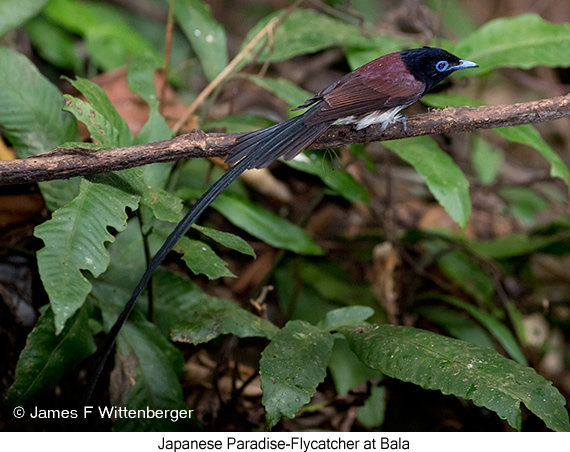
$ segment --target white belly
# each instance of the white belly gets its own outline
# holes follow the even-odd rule
[[[399,121],[403,122],[405,128],[405,122],[406,116],[397,114],[404,106],[400,107],[396,107],[390,110],[374,111],[365,115],[356,116],[352,115],[347,117],[341,118],[334,123],[335,125],[346,124],[357,124],[357,130],[360,130],[374,124],[381,124],[382,130],[385,130],[387,126]]]

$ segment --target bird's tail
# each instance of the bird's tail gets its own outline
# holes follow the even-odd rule
[[[91,357],[88,371],[91,373],[83,399],[84,405],[88,402],[106,362],[113,348],[114,343],[119,332],[133,310],[136,301],[148,283],[154,273],[177,242],[189,229],[202,213],[217,197],[227,187],[244,171],[252,167],[251,162],[255,157],[246,157],[228,171],[207,190],[192,207],[182,220],[177,225],[156,254],[141,278],[124,308],[111,329],[104,342],[95,355]]]
[[[92,373],[85,392],[83,402],[87,404],[105,364],[113,348],[117,335],[133,309],[136,301],[161,263],[180,238],[184,235],[201,214],[216,198],[227,187],[242,173],[248,169],[266,167],[276,159],[282,156],[286,159],[291,159],[305,148],[329,127],[330,123],[320,123],[308,126],[303,121],[319,111],[314,107],[304,114],[274,126],[247,134],[238,139],[237,143],[230,149],[231,153],[227,160],[228,164],[238,162],[207,190],[175,228],[154,257],[138,283],[124,309],[109,332],[105,341],[91,360],[93,367],[89,366]]]
[[[251,158],[250,163],[250,168],[264,168],[280,157],[290,160],[305,149],[317,138],[333,124],[326,121],[307,126],[306,120],[319,112],[317,105],[305,113],[296,117],[270,127],[249,133],[237,139],[236,143],[230,148],[226,163],[236,163],[246,156]]]

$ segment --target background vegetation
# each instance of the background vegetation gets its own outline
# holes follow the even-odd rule
[[[269,427],[279,430],[570,430],[565,403],[570,387],[568,366],[570,223],[568,205],[570,128],[567,120],[461,135],[427,137],[305,153],[308,158],[250,172],[218,198],[166,262],[119,337],[115,353],[94,396],[93,404],[160,409],[195,409],[195,420],[173,423],[168,420],[98,420],[80,428],[128,430],[256,430]],[[287,118],[293,108],[343,74],[382,54],[427,44],[440,46],[481,65],[477,70],[457,74],[407,113],[454,105],[514,103],[568,93],[570,72],[570,5],[564,1],[401,1],[305,2],[290,9],[290,2],[176,0],[172,2],[175,21],[171,45],[166,45],[168,4],[158,1],[27,0],[4,1],[0,17],[0,92],[3,159],[34,156],[71,142],[101,149],[162,140],[198,127],[206,131],[246,132]],[[34,422],[13,420],[13,405],[73,408],[86,385],[85,363],[120,312],[148,262],[188,206],[222,173],[223,163],[214,159],[152,165],[98,176],[0,189],[0,276],[3,409],[0,427],[8,430],[77,428],[64,420]],[[276,15],[283,21],[220,83],[187,121],[178,122],[188,106],[250,40]]]

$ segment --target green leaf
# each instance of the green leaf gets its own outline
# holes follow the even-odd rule
[[[67,141],[79,141],[76,123],[71,114],[61,112],[64,102],[62,95],[56,87],[37,71],[35,66],[24,56],[14,51],[4,47],[0,47],[0,97],[2,101],[2,107],[0,111],[0,123],[3,133],[11,142],[20,158],[24,158],[48,151]]]
[[[328,48],[348,43],[356,40],[361,43],[364,39],[357,26],[347,24],[331,17],[311,9],[297,9],[290,14],[281,24],[274,34],[270,52],[266,47],[260,57],[262,61],[269,58],[274,62],[289,59],[297,55],[312,53]],[[248,42],[274,17],[282,15],[284,11],[279,11],[261,20],[248,34],[244,42]]]
[[[137,184],[142,192],[141,204],[142,204],[150,208],[156,219],[173,223],[179,222],[182,218],[183,201],[179,197],[161,189],[157,189],[151,185],[144,184],[141,186]],[[140,177],[140,181],[144,180],[141,172]],[[151,177],[146,177],[144,182],[146,182]],[[145,176],[147,176],[147,169],[145,166]],[[157,185],[161,185],[159,181],[156,181]]]
[[[47,391],[55,387],[65,373],[71,370],[88,356],[94,353],[96,348],[88,322],[87,308],[80,309],[68,322],[61,334],[56,335],[54,324],[54,316],[51,308],[47,307],[29,335],[24,349],[21,354],[16,368],[15,379],[6,396],[6,404],[14,406],[18,406],[31,399],[39,393]]]
[[[39,272],[48,295],[55,318],[56,331],[57,335],[62,331],[66,321],[81,307],[92,286],[81,272],[87,269],[96,277],[106,270],[110,259],[104,243],[115,240],[107,228],[111,227],[118,231],[125,230],[127,215],[125,211],[126,207],[133,209],[138,206],[138,197],[112,186],[94,183],[84,179],[81,184],[80,193],[71,203],[55,212],[52,219],[36,227],[34,235],[43,240],[45,245],[37,254]]]
[[[497,340],[514,360],[527,367],[528,363],[524,354],[520,348],[514,336],[506,326],[490,315],[482,311],[474,306],[454,297],[441,294],[430,296],[428,297],[443,301],[469,313],[474,318],[484,326]]]
[[[223,277],[236,277],[227,267],[226,262],[217,255],[206,243],[183,236],[181,237],[173,248],[175,252],[182,254],[182,258],[190,270],[196,274],[204,274],[211,280]],[[162,225],[155,225],[151,239],[151,248],[153,252],[157,252],[171,232]]]
[[[40,12],[48,1],[49,0],[3,0],[0,4],[0,37],[4,35],[8,32],[17,28],[36,15]]]
[[[90,81],[78,76],[76,80],[66,79],[85,96],[89,103],[69,95],[64,96],[67,102],[64,109],[71,112],[76,118],[84,123],[88,127],[91,137],[101,142],[103,146],[108,148],[128,146],[132,145],[134,140],[127,123],[118,113],[101,87]]]
[[[76,121],[71,114],[61,111],[64,104],[63,98],[57,87],[47,80],[26,57],[7,48],[0,47],[0,97],[2,104],[0,111],[0,125],[4,136],[8,138],[14,147],[19,158],[23,158],[44,153],[67,141],[79,141]],[[54,210],[70,201],[78,192],[78,178],[67,180],[43,182],[39,185],[49,210]]]
[[[494,349],[495,345],[488,335],[481,326],[465,315],[450,310],[446,307],[442,308],[431,306],[419,306],[414,308],[414,312],[445,329],[450,335],[458,339],[471,343],[480,347],[484,347]]]
[[[386,386],[372,386],[370,392],[370,396],[366,401],[363,406],[358,409],[357,416],[358,421],[368,428],[373,428],[381,426],[383,423],[385,418],[386,402]]]
[[[33,46],[43,59],[58,67],[71,70],[75,73],[80,73],[84,70],[83,63],[80,52],[80,48],[75,41],[74,36],[62,28],[40,16],[33,19],[26,23],[25,28],[31,41]]]
[[[294,262],[295,268],[287,269],[291,274],[286,276],[283,272],[284,281],[278,283],[278,287],[282,285],[287,289],[293,289],[292,293],[281,298],[279,303],[286,304],[291,296],[303,297],[304,302],[301,304],[301,297],[296,304],[298,318],[312,322],[316,318],[318,323],[333,308],[350,305],[366,305],[377,308],[377,301],[370,289],[369,285],[356,282],[341,267],[326,261],[312,261],[304,259]],[[299,288],[299,278],[301,279],[303,288]]]
[[[532,147],[538,151],[551,165],[550,174],[553,177],[558,177],[564,180],[567,186],[570,187],[570,173],[568,168],[561,158],[544,140],[536,129],[531,125],[521,125],[514,127],[508,128],[492,129],[497,133],[510,141],[523,144]]]
[[[335,330],[343,326],[349,326],[363,322],[374,314],[374,310],[372,308],[365,306],[350,306],[329,311],[323,321],[319,323],[319,327],[331,331]]]
[[[447,338],[436,334],[408,327],[389,325],[374,325],[341,329],[351,348],[365,364],[391,377],[417,384],[427,389],[436,389],[445,394],[452,394],[474,402],[478,406],[483,406],[495,412],[517,430],[521,429],[521,402],[546,423],[547,427],[557,431],[570,431],[570,426],[564,398],[552,384],[539,375],[531,368],[523,366],[498,354],[494,351],[454,339]]]
[[[371,369],[363,364],[349,348],[345,339],[342,337],[335,339],[334,345],[328,365],[337,393],[341,396],[346,394],[356,386],[374,378],[381,378],[381,373]]]
[[[237,235],[194,224],[192,227],[224,246],[244,254],[256,257],[255,252],[247,242]]]
[[[504,187],[498,191],[501,197],[507,200],[512,214],[523,224],[527,226],[534,226],[536,223],[536,215],[541,212],[549,209],[550,207],[549,203],[535,190],[529,187]]]
[[[120,417],[115,420],[114,427],[116,431],[187,431],[195,422],[189,420],[193,414],[185,404],[182,389],[178,380],[184,373],[184,361],[181,352],[165,339],[155,326],[140,318],[134,324],[129,322],[125,324],[117,340],[116,364],[111,376],[111,398],[118,401],[118,405],[134,410],[183,410],[189,418],[173,421],[171,416],[159,418],[142,416],[130,417]]]
[[[285,161],[287,165],[300,171],[314,175],[318,177],[329,187],[349,201],[354,202],[369,202],[369,195],[365,188],[355,180],[353,176],[344,170],[340,169],[333,169],[328,159],[325,159],[318,153],[306,151],[293,160]]]
[[[318,384],[323,381],[326,375],[326,367],[330,357],[334,339],[330,334],[303,321],[289,321],[273,338],[271,342],[264,350],[260,362],[261,387],[263,392],[262,404],[266,407],[268,428],[272,428],[282,417],[293,418],[302,407],[309,402],[315,391]]]
[[[465,229],[471,210],[468,182],[465,176],[449,155],[442,151],[433,140],[428,137],[418,137],[383,143],[383,145],[394,152],[401,158],[411,164],[424,179],[433,195],[445,209],[453,220]]]
[[[227,264],[206,244],[200,241],[192,240],[187,237],[182,237],[173,248],[177,252],[182,254],[182,258],[190,270],[196,274],[203,274],[211,280],[223,277],[236,277],[227,267]]]
[[[204,1],[198,0],[177,0],[175,7],[175,13],[178,23],[189,40],[200,61],[204,73],[209,80],[213,80],[225,67],[228,63],[227,45],[225,32],[222,26],[215,21],[210,12],[210,8]]]
[[[565,181],[566,185],[570,187],[570,173],[563,161],[544,140],[536,129],[531,125],[520,125],[513,127],[492,129],[497,133],[507,140],[529,146],[534,148],[550,163],[551,167],[550,173],[552,177],[559,177]],[[422,98],[422,102],[430,106],[438,108],[444,108],[447,106],[478,106],[485,105],[476,100],[464,96],[440,94],[430,94]]]
[[[463,251],[456,249],[449,249],[447,252],[441,253],[448,248],[448,244],[441,241],[423,241],[423,243],[426,249],[433,255],[440,255],[437,261],[440,269],[447,277],[454,281],[468,294],[472,296],[481,303],[489,303],[495,290],[492,278],[484,271],[478,263],[474,262],[473,258]]]
[[[533,253],[538,251],[552,244],[560,241],[565,242],[570,239],[567,231],[556,234],[548,235],[531,235],[527,233],[513,233],[505,237],[497,239],[485,241],[466,241],[467,246],[474,252],[479,255],[493,259],[505,259]]]
[[[504,152],[494,146],[486,140],[473,134],[472,139],[471,163],[475,173],[480,183],[488,185],[497,182],[501,165],[505,158]]]
[[[316,245],[303,229],[292,223],[235,195],[223,192],[211,205],[221,213],[231,222],[256,237],[273,246],[289,250],[301,254],[321,255],[325,252]]]
[[[221,335],[230,334],[240,337],[264,337],[270,339],[278,332],[278,328],[266,320],[260,318],[240,307],[235,302],[219,298],[210,297],[202,299],[200,303],[196,303],[184,310],[178,321],[171,331],[172,340],[191,343],[195,345],[209,341]]]
[[[134,141],[137,144],[154,142],[172,138],[173,133],[166,121],[159,111],[159,102],[157,97],[154,77],[157,67],[151,58],[141,56],[130,64],[127,76],[129,87],[132,91],[139,95],[150,107],[149,118]]]
[[[304,273],[304,266],[300,264],[299,260],[288,259],[276,269],[274,277],[277,297],[282,312],[289,318],[307,321],[316,325],[321,321],[329,311],[344,306],[339,302],[329,300],[307,283],[305,279],[299,285],[299,277],[308,278]],[[358,298],[359,304],[363,302]]]
[[[74,33],[82,36],[88,51],[91,63],[105,71],[109,71],[118,67],[138,56],[145,55],[153,59],[158,67],[162,62],[162,56],[143,35],[132,28],[128,22],[129,16],[118,8],[99,2],[82,2],[75,0],[51,0],[47,5],[44,11],[45,16],[51,21]]]
[[[462,58],[474,61],[480,66],[469,71],[470,75],[489,72],[498,67],[514,67],[527,69],[540,65],[559,67],[568,67],[570,59],[570,24],[554,24],[542,19],[538,14],[524,14],[518,16],[491,20],[456,45],[452,51]]]
[[[270,46],[268,44],[261,54],[260,60],[264,61],[269,58],[272,62],[286,60],[298,55],[314,53],[328,48],[341,46],[348,49],[348,56],[352,68],[354,68],[352,60],[357,60],[360,65],[389,52],[401,50],[406,47],[412,47],[415,41],[398,37],[379,35],[374,31],[368,28],[363,35],[360,27],[339,20],[311,9],[304,9],[300,8],[292,12],[283,22],[277,30]],[[260,21],[248,34],[244,42],[248,42],[274,17],[281,15],[284,11],[280,11],[269,16]],[[358,51],[366,50],[365,61],[361,62],[362,58],[356,56]]]

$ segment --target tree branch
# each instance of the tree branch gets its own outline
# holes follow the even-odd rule
[[[23,159],[0,162],[0,185],[8,185],[61,179],[120,170],[152,163],[173,161],[181,159],[215,157],[223,157],[227,155],[227,150],[240,134],[205,133],[201,131],[193,131],[171,139],[154,143],[100,151],[94,151],[80,148],[58,149],[44,154]],[[410,117],[407,121],[407,131],[399,122],[382,132],[377,125],[358,131],[352,126],[333,126],[310,146],[315,149],[339,147],[349,144],[391,140],[440,133],[462,133],[477,130],[553,121],[570,115],[570,94],[563,96],[525,103],[494,106],[448,108]]]

